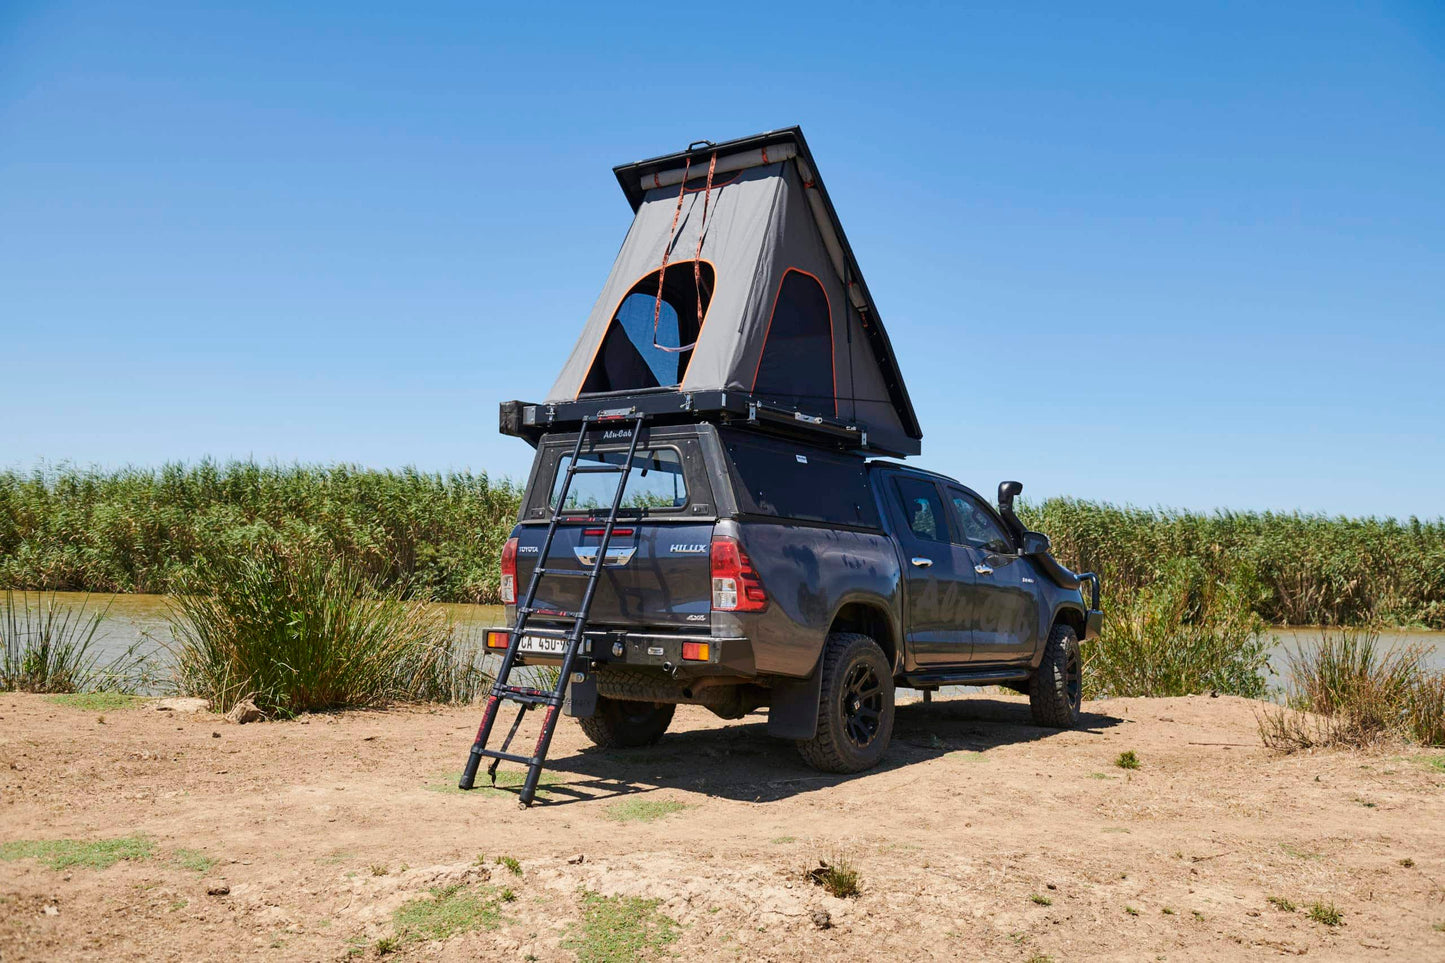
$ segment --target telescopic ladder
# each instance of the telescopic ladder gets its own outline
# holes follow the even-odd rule
[[[491,758],[487,772],[494,786],[498,764],[503,760],[527,766],[527,775],[520,794],[521,806],[531,807],[557,721],[585,635],[589,613],[603,569],[646,417],[643,413],[600,413],[583,419],[526,593],[517,604],[515,622],[503,661],[490,692],[478,732],[459,783],[460,790],[472,790],[482,757]],[[549,555],[575,475],[590,473],[618,473],[618,482],[579,608],[571,612],[538,611],[534,604],[540,581],[547,575],[579,574],[574,570],[548,570]],[[550,691],[527,686],[513,685],[509,681],[522,639],[534,613],[571,622],[563,659],[555,686]],[[627,420],[632,424],[626,457],[621,464],[579,464],[591,426]],[[546,706],[546,713],[531,757],[507,751],[529,708]],[[502,701],[519,703],[519,711],[499,750],[486,747]]]

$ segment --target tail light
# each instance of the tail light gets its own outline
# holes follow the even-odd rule
[[[518,538],[513,537],[508,539],[504,546],[501,558],[501,576],[499,590],[503,604],[516,604],[516,584],[517,562]]]
[[[767,595],[760,578],[742,547],[735,539],[723,536],[713,537],[710,547],[710,562],[712,593],[712,606],[713,610],[746,612],[763,610],[767,604]]]

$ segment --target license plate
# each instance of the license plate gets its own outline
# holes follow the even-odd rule
[[[567,639],[528,635],[524,635],[520,641],[518,650],[523,653],[553,655],[561,655],[565,652]]]

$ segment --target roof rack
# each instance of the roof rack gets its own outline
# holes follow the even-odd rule
[[[902,457],[919,454],[919,441],[913,438],[911,451],[879,446],[870,436],[865,424],[806,413],[739,391],[708,390],[688,392],[671,390],[596,396],[562,403],[501,402],[498,426],[502,434],[523,438],[535,446],[545,433],[576,430],[586,421],[624,420],[647,414],[650,424],[676,424],[701,421],[752,428],[767,433],[865,454]]]

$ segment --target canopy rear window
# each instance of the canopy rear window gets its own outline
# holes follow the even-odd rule
[[[688,505],[688,489],[684,475],[682,459],[677,450],[669,446],[638,450],[624,492],[620,508],[631,510],[679,510]],[[611,472],[575,474],[569,488],[566,503],[560,507],[562,512],[608,513],[615,495],[619,474]],[[581,454],[579,466],[622,466],[626,460],[626,451],[606,451]],[[556,511],[571,457],[570,452],[559,459],[553,479],[549,504]]]

